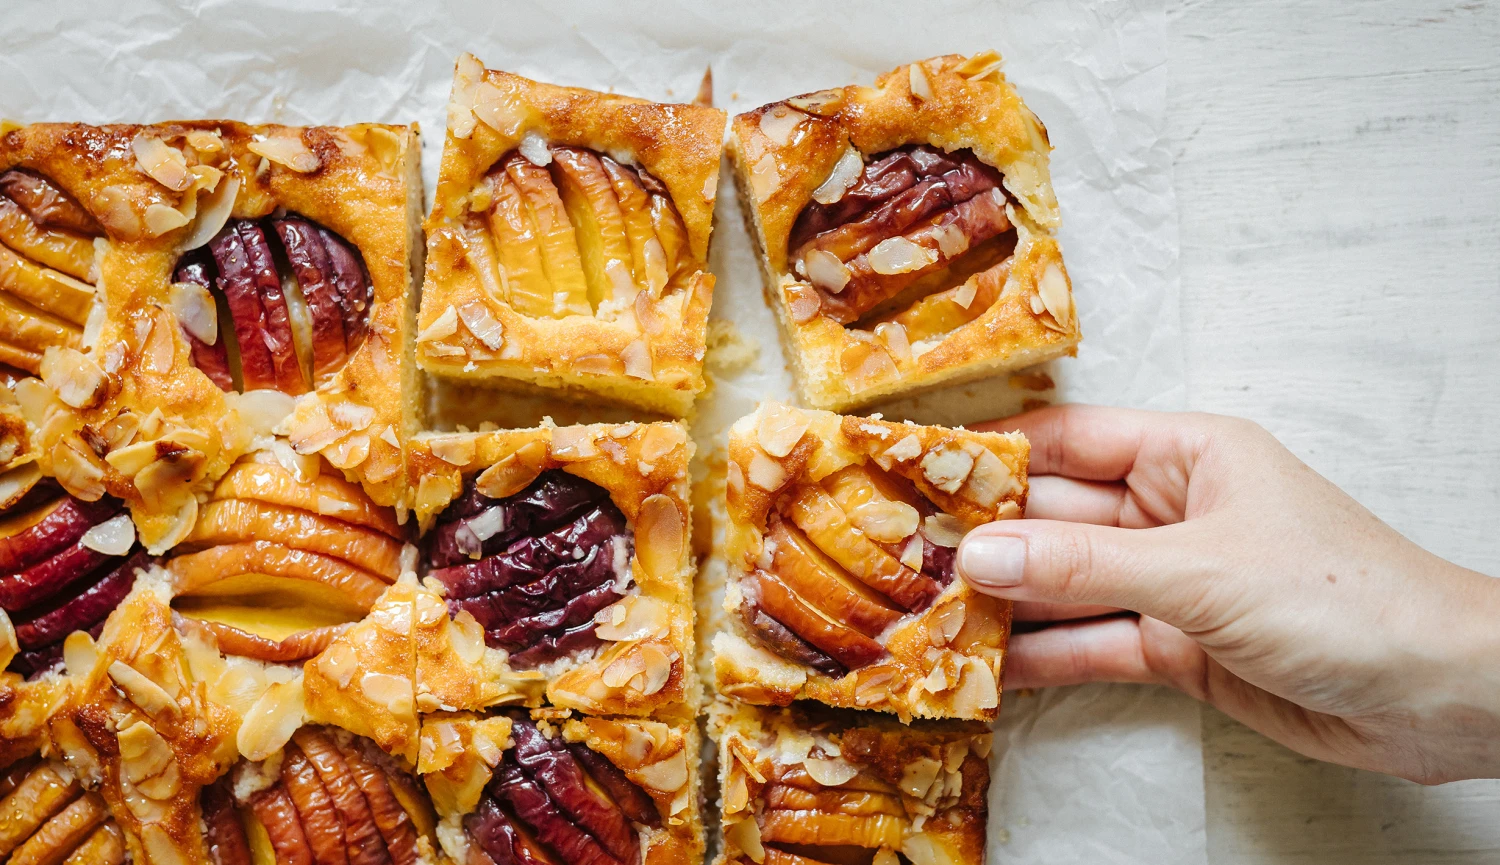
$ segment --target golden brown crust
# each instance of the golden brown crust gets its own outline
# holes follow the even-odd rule
[[[963,531],[986,522],[1019,516],[1024,508],[1029,447],[1024,437],[842,416],[768,403],[734,425],[730,432],[725,553],[730,573],[724,604],[737,626],[713,637],[717,692],[754,703],[782,705],[806,698],[836,706],[890,711],[902,716],[995,719],[999,710],[999,684],[1011,622],[1011,604],[976,593],[956,578],[915,612],[903,612],[874,637],[884,651],[874,660],[837,677],[777,655],[740,620],[739,609],[756,591],[750,587],[758,570],[778,571],[775,542],[768,537],[771,524],[803,490],[826,488],[825,481],[854,467],[867,467],[908,483],[939,511],[900,530],[888,546],[900,555],[900,568],[908,568],[907,553],[916,549],[915,571],[922,571],[922,549],[929,544],[952,548]]]
[[[404,475],[400,443],[417,425],[408,333],[413,310],[412,277],[421,253],[412,240],[420,188],[416,128],[367,124],[345,127],[253,126],[231,121],[193,121],[150,125],[39,124],[10,131],[0,141],[0,170],[16,166],[42,174],[72,196],[107,232],[98,267],[107,292],[103,309],[86,330],[87,364],[68,354],[48,380],[54,386],[70,372],[94,385],[83,404],[66,406],[61,420],[52,406],[31,421],[48,432],[40,446],[43,468],[64,482],[79,473],[130,503],[146,542],[158,551],[171,545],[191,522],[188,493],[205,491],[260,434],[266,408],[247,409],[238,395],[224,393],[194,366],[171,299],[173,273],[184,242],[213,234],[216,218],[260,218],[285,207],[343,236],[361,255],[373,286],[368,336],[337,372],[300,400],[297,413],[281,428],[304,453],[321,452],[384,505],[401,500]],[[96,431],[124,413],[134,416],[133,425],[157,414],[139,435],[119,441],[118,447],[159,438],[184,446],[173,457],[174,489],[141,490],[135,476],[75,445],[84,425]],[[146,171],[136,152],[141,141],[174,154],[188,170],[180,192]],[[232,191],[235,195],[231,212],[213,205]],[[174,429],[195,432],[190,441],[172,435]],[[57,462],[92,466],[71,472]]]
[[[812,707],[772,710],[726,703],[714,706],[709,731],[717,740],[723,805],[724,849],[719,863],[767,862],[766,850],[809,843],[874,848],[874,862],[894,862],[897,851],[912,861],[942,865],[983,862],[987,813],[988,759],[993,735],[982,724],[961,722],[920,722],[909,727],[875,715],[825,711]]]
[[[597,655],[549,676],[545,694],[552,704],[592,713],[692,717],[699,695],[693,656],[692,552],[689,541],[690,496],[687,475],[693,447],[684,426],[676,423],[626,423],[475,433],[420,434],[409,442],[408,456],[414,513],[424,528],[462,491],[464,478],[475,473],[500,496],[518,493],[544,470],[561,469],[603,487],[628,521],[636,547],[629,568],[636,588],[595,617],[605,646]],[[468,667],[454,667],[455,655],[435,655],[429,665],[419,659],[418,678],[437,690],[439,680],[464,677],[454,669],[472,669],[471,682],[497,675],[489,661],[471,661]],[[436,623],[453,633],[473,630],[472,618],[462,614],[450,624]],[[441,701],[452,708],[477,709],[483,705],[453,702],[451,697]],[[447,667],[436,661],[448,656]]]
[[[484,69],[471,55],[459,59],[449,111],[450,122],[433,210],[427,219],[428,259],[421,311],[418,363],[431,373],[474,381],[509,380],[548,388],[581,391],[675,415],[687,414],[694,396],[703,389],[702,362],[714,277],[705,268],[726,115],[720,110],[692,105],[671,105],[531,81],[509,73]],[[540,136],[549,146],[586,148],[641,170],[660,181],[686,232],[686,263],[666,286],[598,304],[595,314],[547,318],[522,314],[511,301],[503,264],[495,275],[484,275],[489,246],[488,231],[466,228],[474,213],[489,208],[475,202],[485,175],[528,134]],[[468,326],[470,318],[453,328],[446,320],[467,309],[489,315],[500,328],[485,341]]]
[[[778,319],[802,396],[815,408],[843,410],[1042,361],[1073,351],[1080,338],[1067,275],[1054,233],[1059,219],[1048,168],[1050,148],[1044,128],[998,71],[999,56],[989,52],[968,59],[955,55],[933,58],[883,74],[874,87],[850,86],[774,103],[734,117],[728,144],[747,221],[760,249],[766,296]],[[1005,190],[1022,206],[1006,208],[1018,238],[1010,271],[996,274],[998,299],[980,314],[961,314],[962,322],[926,339],[894,342],[866,327],[846,327],[816,309],[817,290],[789,267],[787,242],[794,223],[849,146],[871,156],[909,144],[924,144],[947,151],[968,150],[1003,174]],[[790,131],[773,122],[761,125],[769,111],[796,119]],[[919,98],[911,89],[914,73],[927,83],[928,95]]]

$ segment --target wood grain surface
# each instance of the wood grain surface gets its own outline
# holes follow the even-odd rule
[[[1180,215],[1182,292],[1190,406],[1248,417],[1268,427],[1303,458],[1415,541],[1460,564],[1500,576],[1500,4],[1496,3],[1185,0],[1168,6],[1171,76],[1168,113]],[[1204,737],[1209,862],[1216,864],[1500,863],[1500,782],[1474,781],[1432,788],[1304,760],[1211,710],[1205,710]]]

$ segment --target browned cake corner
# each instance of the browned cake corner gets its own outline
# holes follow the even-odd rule
[[[887,717],[804,706],[776,710],[725,702],[711,711],[710,734],[717,739],[722,806],[723,849],[716,865],[820,865],[854,861],[885,865],[909,862],[924,865],[970,865],[984,861],[989,777],[988,761],[993,735],[982,723],[928,720],[907,726]]]
[[[1074,351],[1080,337],[1070,284],[1055,234],[1060,220],[1048,169],[1050,149],[1045,130],[1000,72],[1000,56],[987,52],[968,58],[950,55],[913,63],[878,77],[874,87],[852,86],[791,98],[735,116],[729,144],[747,223],[758,244],[767,299],[776,313],[801,395],[814,408],[843,410],[1032,364]]]
[[[799,699],[920,717],[993,720],[999,712],[999,685],[1011,623],[1011,604],[974,592],[954,575],[954,551],[965,531],[986,522],[1019,516],[1024,508],[1029,447],[1023,436],[889,422],[767,403],[732,427],[729,448],[726,554],[729,574],[724,603],[735,626],[713,636],[715,678],[719,694],[759,704],[786,705]]]
[[[441,820],[438,834],[444,852],[455,862],[551,862],[569,858],[606,865],[696,865],[703,860],[704,844],[699,777],[700,739],[696,723],[578,716],[566,709],[548,708],[486,716],[470,713],[435,714],[424,719],[420,769]]]
[[[471,382],[514,383],[579,392],[678,416],[685,415],[705,385],[702,369],[713,280],[706,263],[726,116],[721,110],[694,105],[671,105],[537,82],[484,67],[466,54],[458,62],[449,109],[449,125],[433,210],[427,220],[427,269],[419,320],[417,363],[431,373]]]
[[[679,423],[626,423],[471,433],[421,434],[411,441],[409,458],[414,511],[425,533],[420,543],[426,590],[454,614],[434,622],[430,649],[419,639],[418,692],[431,691],[434,704],[477,709],[468,693],[502,671],[546,677],[546,698],[555,705],[591,713],[692,717],[700,700],[693,653],[692,554],[688,538],[690,506],[687,472],[693,445]],[[485,655],[446,648],[450,642],[462,647],[477,643]]]

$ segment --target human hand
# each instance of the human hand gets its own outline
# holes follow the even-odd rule
[[[1025,519],[993,523],[970,532],[959,549],[958,570],[974,589],[1016,601],[1016,620],[1052,623],[1012,637],[1005,675],[1007,690],[1102,681],[1161,683],[1178,688],[1304,755],[1428,783],[1500,775],[1500,581],[1446,562],[1403,537],[1303,463],[1258,425],[1236,418],[1061,405],[984,426],[1023,432],[1032,443],[1030,492]]]

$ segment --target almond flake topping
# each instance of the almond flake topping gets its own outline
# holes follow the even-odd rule
[[[862,176],[864,169],[863,157],[860,151],[851,145],[847,147],[836,163],[827,179],[813,192],[812,197],[821,204],[830,205],[839,201],[853,184]]]
[[[458,315],[454,306],[450,305],[440,315],[418,334],[417,342],[429,342],[447,338],[457,332],[458,322]]]
[[[806,115],[786,105],[775,105],[762,113],[758,125],[761,132],[779,146],[786,146],[796,128],[806,119]]]
[[[911,94],[921,102],[933,99],[933,92],[928,77],[921,63],[912,63],[909,67],[909,81]]]
[[[974,464],[974,457],[962,449],[954,447],[943,447],[929,452],[920,463],[925,478],[936,487],[944,492],[955,493],[970,474]]]
[[[303,142],[300,136],[281,135],[253,140],[246,145],[248,150],[272,162],[299,173],[310,173],[318,170],[322,166],[319,158]]]
[[[160,139],[141,134],[136,136],[132,143],[132,149],[138,165],[142,171],[167,188],[179,192],[187,191],[193,179],[188,170],[184,154]]]
[[[851,273],[847,266],[835,255],[825,250],[813,249],[806,254],[801,263],[808,279],[815,286],[833,294],[841,293],[851,278]]]
[[[756,425],[756,439],[762,449],[772,456],[779,458],[787,456],[806,433],[811,421],[810,417],[805,413],[778,403],[768,403],[761,406]]]

